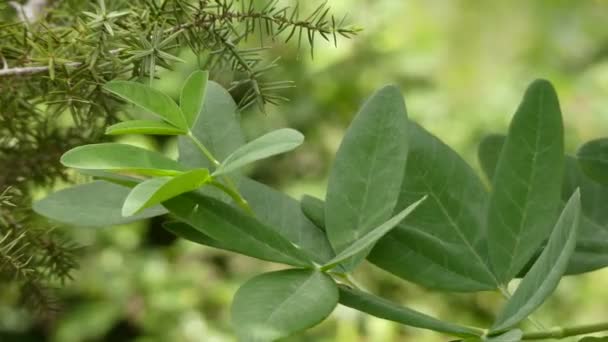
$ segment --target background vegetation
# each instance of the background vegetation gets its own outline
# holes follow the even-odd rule
[[[552,80],[559,94],[567,127],[567,146],[571,153],[580,141],[607,135],[608,49],[608,3],[601,1],[509,1],[337,0],[328,2],[337,15],[348,13],[351,21],[365,29],[355,39],[340,42],[338,49],[318,43],[312,60],[305,46],[299,49],[297,42],[273,45],[262,54],[269,61],[281,55],[280,67],[270,75],[295,81],[296,87],[281,91],[291,102],[267,106],[264,115],[255,106],[242,113],[248,137],[254,137],[272,128],[287,126],[303,131],[308,141],[294,153],[265,162],[250,171],[252,176],[297,196],[307,193],[323,197],[328,167],[346,126],[363,99],[385,83],[397,83],[403,91],[410,116],[444,140],[477,167],[476,145],[485,133],[504,131],[527,84],[538,76]],[[233,341],[228,319],[229,302],[238,285],[250,276],[277,266],[176,240],[155,222],[98,230],[88,230],[75,227],[55,227],[80,245],[80,267],[64,285],[57,284],[58,311],[40,316],[23,309],[9,290],[0,293],[0,340],[31,341]],[[374,292],[440,317],[466,323],[487,324],[499,303],[492,295],[449,295],[434,293],[412,284],[406,284],[367,264],[356,273],[356,278]],[[553,298],[537,317],[546,327],[558,322],[580,323],[608,316],[607,270],[564,280]],[[433,333],[404,328],[339,307],[331,319],[303,335],[287,339],[291,341],[443,341]],[[176,96],[181,82],[196,65],[196,57],[186,51],[179,56],[187,61],[171,71],[161,71],[155,86]],[[130,141],[175,154],[175,142],[129,136]],[[12,165],[0,165],[1,175]],[[49,189],[39,188],[33,194],[41,194]],[[314,8],[315,1],[300,4]],[[214,79],[226,82],[219,73]],[[259,45],[253,37],[248,44]],[[81,181],[71,176],[70,182]]]

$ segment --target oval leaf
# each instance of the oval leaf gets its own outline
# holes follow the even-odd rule
[[[484,213],[487,205],[487,192],[480,179],[471,167],[453,150],[439,139],[414,122],[409,123],[409,148],[408,161],[401,188],[397,208],[404,208],[416,201],[424,194],[428,194],[428,198],[394,230],[384,238],[380,240],[368,258],[372,263],[400,277],[417,283],[429,288],[451,291],[470,291],[491,290],[497,288],[498,283],[490,269],[487,253]]]
[[[493,269],[501,283],[506,283],[521,271],[550,233],[560,202],[560,194],[563,177],[564,149],[562,117],[557,95],[549,82],[542,80],[537,80],[530,85],[511,123],[508,136],[499,158],[494,177],[487,222],[489,253]]]
[[[185,168],[175,161],[157,152],[130,145],[114,143],[102,143],[80,146],[70,150],[61,157],[61,162],[64,166],[78,169],[91,170],[124,171],[128,171],[146,175],[160,176],[180,174]]]
[[[223,160],[231,153],[245,143],[240,124],[240,117],[237,106],[229,93],[220,85],[213,81],[209,81],[206,87],[206,91],[203,109],[190,132],[206,146],[209,151],[219,160]],[[187,137],[179,137],[178,142],[179,158],[179,162],[191,168],[207,168],[211,170],[215,168],[201,153],[197,146]]]
[[[236,208],[211,197],[192,192],[171,199],[162,203],[178,220],[189,225],[215,240],[232,249],[237,250],[246,255],[264,260],[277,262],[300,267],[313,267],[312,262],[306,253],[274,229],[267,226]]]
[[[577,152],[577,158],[582,169],[590,178],[604,185],[608,185],[608,138],[602,138],[590,141],[581,146]]]
[[[576,190],[580,189],[582,206],[581,217],[576,249],[570,260],[566,275],[577,274],[593,271],[608,266],[608,212],[602,204],[608,202],[608,187],[594,181],[585,175],[576,159],[567,155],[565,162],[565,171],[561,197],[562,201],[561,208],[565,206],[566,202]],[[489,179],[493,177],[493,171],[496,165],[497,157],[504,143],[505,137],[500,135],[494,135],[484,138],[480,144],[478,157]],[[525,274],[529,268],[523,270],[521,274]],[[540,249],[535,256],[540,255]]]
[[[180,96],[180,107],[189,128],[194,127],[195,122],[201,111],[202,111],[205,100],[206,89],[209,75],[207,71],[195,71],[188,77],[183,86]]]
[[[121,211],[122,204],[129,193],[129,188],[104,181],[97,181],[90,183],[76,186],[55,192],[41,200],[34,202],[33,207],[34,211],[50,219],[77,226],[104,227],[129,223],[139,220],[165,214],[166,210],[159,206],[147,209],[136,215],[126,218],[122,216]]]
[[[383,223],[391,217],[399,195],[399,186],[402,182],[406,163],[408,146],[407,130],[408,124],[406,109],[399,89],[393,86],[387,86],[378,91],[367,101],[351,123],[340,146],[330,173],[325,206],[325,225],[328,237],[336,252],[342,252],[355,241],[359,239],[371,230]],[[364,253],[353,259],[345,267],[350,270],[363,259]]]
[[[211,180],[207,169],[197,169],[179,175],[175,177],[165,177],[153,178],[140,183],[133,188],[124,202],[122,210],[123,217],[131,216],[144,209],[158,204],[184,193],[198,189]]]
[[[426,198],[426,196],[412,204],[402,211],[381,225],[375,228],[356,241],[344,250],[322,267],[322,270],[328,270],[342,263],[354,255],[370,250],[376,242],[394,228],[423,202]],[[364,252],[363,257],[367,256]]]
[[[266,185],[244,177],[241,181],[239,188],[243,197],[247,200],[255,214],[256,219],[268,226],[276,230],[282,235],[301,248],[318,264],[323,264],[335,256],[325,234],[304,216],[300,210],[298,202],[289,196]]]
[[[294,149],[303,143],[305,137],[299,132],[292,129],[284,128],[266,134],[242,146],[237,149],[225,159],[213,174],[217,175],[229,173],[255,161],[286,152]]]
[[[237,332],[240,340],[251,342],[263,342],[272,341],[288,336],[316,325],[325,319],[334,309],[338,301],[338,290],[333,280],[326,274],[312,270],[285,270],[260,275],[250,280],[241,287],[235,295],[231,310],[233,325]]]
[[[180,129],[186,130],[188,127],[181,111],[177,104],[170,97],[163,93],[146,85],[140,83],[128,81],[112,81],[104,84],[104,89],[133,104],[156,115],[162,119]]]
[[[358,290],[349,288],[343,285],[339,286],[340,298],[339,300],[341,304],[359,311],[384,319],[392,321],[409,326],[436,331],[460,337],[475,337],[483,335],[484,330],[475,328],[468,327],[442,321],[435,318],[411,309],[397,305],[393,302]]]
[[[187,133],[186,131],[169,124],[163,122],[150,120],[133,120],[115,124],[107,128],[105,134],[110,135],[135,134],[164,135],[182,135]]]
[[[301,210],[304,215],[320,229],[325,230],[325,214],[324,210],[325,202],[315,197],[307,195],[304,195],[301,200],[300,203]]]
[[[577,190],[572,196],[565,207],[552,233],[547,245],[530,270],[522,280],[516,291],[496,318],[492,331],[503,331],[514,326],[534,312],[554,291],[567,268],[570,257],[574,251],[576,244],[576,239],[580,218],[581,205],[580,200],[580,194]]]

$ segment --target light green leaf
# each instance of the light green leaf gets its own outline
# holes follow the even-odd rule
[[[325,230],[325,202],[313,196],[305,195],[301,198],[300,204],[301,210],[304,215],[320,229]]]
[[[197,118],[203,109],[203,107],[205,100],[206,89],[209,75],[207,71],[195,71],[188,77],[183,86],[180,97],[180,106],[189,128],[193,128]]]
[[[174,160],[170,159],[159,153],[130,145],[114,143],[100,143],[80,146],[70,150],[61,156],[61,162],[64,166],[78,169],[91,170],[102,170],[118,172],[132,172],[144,175],[162,176],[179,174],[186,169]]]
[[[273,341],[312,327],[324,320],[334,309],[338,301],[338,290],[333,280],[326,274],[312,270],[299,270],[293,269],[263,274],[250,280],[241,287],[235,295],[231,310],[233,325],[241,341],[254,342],[262,342]]]
[[[155,89],[141,83],[128,81],[110,81],[104,85],[104,89],[133,104],[156,115],[162,119],[178,128],[185,130],[188,128],[184,117],[178,105],[167,95]]]
[[[563,177],[564,149],[562,118],[557,95],[549,82],[542,80],[537,80],[530,85],[511,123],[508,136],[499,158],[493,182],[487,221],[489,254],[493,269],[501,283],[506,283],[520,272],[550,233],[560,202],[560,194]]]
[[[184,130],[163,122],[150,120],[133,120],[115,124],[107,128],[105,134],[110,135],[135,134],[164,135],[182,135],[188,132]]]
[[[325,225],[327,234],[335,251],[340,253],[371,230],[384,222],[391,217],[399,195],[399,186],[402,182],[407,158],[408,142],[407,130],[408,124],[406,109],[399,89],[393,86],[387,86],[375,93],[363,106],[350,125],[340,146],[330,173],[325,206]],[[352,269],[366,254],[362,253],[343,265],[348,269]]]
[[[406,307],[399,306],[392,302],[376,296],[354,289],[349,288],[345,286],[339,286],[340,300],[340,304],[377,317],[413,327],[431,330],[460,337],[471,337],[480,336],[485,332],[481,329],[463,326],[443,321],[411,309]]]
[[[208,169],[196,169],[173,177],[162,177],[154,178],[141,182],[133,188],[125,200],[122,209],[123,217],[131,216],[144,209],[158,204],[184,193],[196,190],[211,180]]]
[[[455,151],[413,121],[409,124],[409,154],[396,210],[403,209],[427,193],[428,198],[392,232],[379,241],[368,258],[375,265],[400,277],[417,283],[429,288],[447,291],[463,291],[467,292],[496,289],[499,284],[490,270],[487,252],[484,214],[487,203],[487,192],[476,173]]]
[[[423,202],[427,198],[426,196],[412,204],[384,223],[370,231],[358,240],[354,241],[351,245],[344,250],[322,267],[323,270],[328,270],[342,263],[357,254],[362,253],[364,257],[366,256],[365,251],[369,251],[374,246],[376,242],[394,228]]]
[[[223,244],[246,255],[264,260],[271,261],[302,267],[312,267],[312,263],[306,253],[299,247],[295,245],[274,229],[260,222],[254,218],[231,206],[219,200],[194,192],[181,195],[162,203],[178,220],[187,224],[200,231],[211,238]]]
[[[284,128],[266,134],[238,148],[225,159],[213,174],[218,175],[229,173],[255,161],[286,152],[294,149],[303,143],[305,137],[299,132],[292,129]]]
[[[298,202],[289,196],[279,191],[273,189],[263,184],[247,178],[242,178],[239,188],[243,196],[248,202],[255,214],[256,219],[279,232],[283,236],[300,247],[310,256],[310,258],[319,264],[324,264],[334,256],[334,253],[325,234],[304,216],[300,210]]]
[[[104,181],[96,181],[87,184],[79,185],[52,193],[42,200],[34,202],[33,207],[34,211],[50,219],[75,226],[96,227],[104,227],[123,224],[165,214],[166,210],[159,206],[147,209],[136,215],[126,218],[122,216],[121,211],[122,204],[129,193],[129,188]]]
[[[210,80],[206,87],[206,92],[203,109],[191,130],[193,135],[206,146],[209,151],[219,160],[223,160],[231,153],[239,147],[242,146],[245,142],[240,126],[240,117],[237,106],[229,93],[220,85]],[[191,140],[186,137],[179,137],[178,141],[179,159],[180,163],[191,168],[207,168],[211,170],[215,168],[201,153],[197,147]]]
[[[530,270],[523,279],[515,292],[498,315],[491,331],[504,331],[514,326],[534,312],[554,291],[565,272],[570,258],[576,246],[576,237],[580,219],[581,206],[580,199],[580,192],[576,191],[566,205],[550,237],[547,245]]]
[[[523,332],[522,331],[518,329],[514,329],[502,334],[485,338],[483,341],[492,342],[518,342],[522,341],[523,336]]]
[[[575,158],[567,156],[565,160],[565,171],[562,189],[562,200],[561,209],[565,206],[566,202],[576,190],[580,188],[582,208],[581,218],[576,249],[570,260],[566,274],[578,274],[593,271],[608,266],[608,212],[603,204],[608,202],[608,187],[595,182],[586,176]],[[505,137],[500,135],[492,135],[483,139],[479,147],[479,156],[480,162],[489,178],[491,179],[496,165],[497,157],[504,143]],[[529,270],[525,269],[519,274],[524,274]],[[535,254],[540,255],[540,250]]]

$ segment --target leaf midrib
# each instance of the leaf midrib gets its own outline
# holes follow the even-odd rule
[[[274,317],[274,315],[281,311],[284,306],[296,296],[301,289],[308,285],[308,283],[312,281],[317,273],[312,272],[308,278],[301,284],[280,304],[274,309],[273,309],[268,317],[264,320],[264,324],[266,324],[272,321]]]

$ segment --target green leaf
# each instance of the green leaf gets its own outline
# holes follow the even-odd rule
[[[254,218],[231,206],[219,200],[195,192],[191,192],[163,202],[164,206],[180,221],[185,223],[200,231],[211,238],[234,250],[237,250],[246,255],[260,259],[302,267],[311,267],[312,263],[305,252],[295,245],[274,229],[260,222]]]
[[[333,280],[326,274],[312,270],[299,270],[293,269],[263,274],[250,280],[241,287],[235,295],[231,310],[233,325],[241,341],[260,342],[273,341],[312,327],[324,320],[334,309],[338,301],[338,290]]]
[[[489,254],[493,269],[501,283],[506,283],[520,272],[550,233],[560,202],[560,194],[563,175],[564,149],[562,117],[556,93],[549,81],[537,80],[530,85],[511,123],[508,136],[499,158],[493,182],[487,221]]]
[[[180,97],[180,106],[189,128],[193,128],[197,118],[203,109],[203,107],[205,100],[206,89],[209,75],[207,71],[195,71],[188,77],[183,86]]]
[[[305,195],[301,198],[300,204],[301,210],[304,215],[320,229],[325,230],[325,202],[313,196]]]
[[[417,283],[429,288],[447,291],[472,291],[491,290],[497,288],[498,284],[489,267],[484,220],[484,214],[487,204],[487,192],[481,181],[473,169],[452,149],[416,123],[410,121],[409,130],[409,154],[396,210],[406,207],[427,193],[428,198],[392,232],[379,241],[368,258],[375,265],[400,277]]]
[[[581,146],[577,152],[577,158],[582,170],[583,170],[588,177],[601,184],[608,185],[608,138],[602,138],[590,141]]]
[[[518,329],[514,329],[502,334],[485,338],[483,341],[492,342],[518,342],[522,341],[523,336],[523,332],[522,331]]]
[[[340,146],[330,173],[325,206],[325,224],[327,235],[336,252],[342,252],[355,241],[391,217],[399,195],[399,186],[402,182],[407,158],[408,142],[407,131],[408,123],[406,110],[400,90],[393,86],[387,86],[375,93],[363,106],[350,125]],[[350,260],[349,264],[343,265],[350,270],[364,257],[365,253]]]
[[[229,173],[255,161],[286,152],[294,149],[303,143],[305,137],[299,132],[292,129],[284,128],[266,134],[238,148],[225,159],[213,174],[218,175]]]
[[[165,177],[153,178],[140,183],[133,188],[123,203],[122,213],[124,217],[131,216],[144,209],[158,204],[184,193],[198,189],[211,180],[208,169],[196,169],[173,177]]]
[[[212,81],[209,81],[206,88],[206,92],[203,109],[191,130],[193,135],[206,146],[209,151],[219,160],[223,160],[231,153],[239,147],[243,145],[245,142],[240,126],[240,116],[238,111],[238,107],[228,92],[220,85]],[[178,141],[179,159],[180,163],[191,168],[203,168],[214,169],[214,166],[203,156],[198,148],[191,140],[186,137],[179,137]]]
[[[184,130],[163,122],[150,120],[133,120],[115,124],[107,128],[105,134],[110,135],[135,134],[164,135],[182,135],[188,132]]]
[[[608,187],[595,182],[586,176],[575,158],[567,156],[565,160],[565,171],[562,189],[562,209],[575,190],[580,188],[582,207],[581,220],[579,230],[576,249],[570,260],[566,274],[578,274],[595,270],[608,266],[608,213],[603,204],[608,202]],[[481,165],[488,165],[484,168],[489,179],[493,177],[492,173],[495,167],[498,155],[504,143],[505,136],[493,135],[483,139],[479,148],[479,157]]]
[[[170,97],[163,93],[146,85],[140,83],[128,81],[110,81],[104,85],[104,89],[121,98],[139,107],[156,115],[167,122],[182,130],[187,130],[188,127],[184,117],[178,105]]]
[[[303,215],[296,200],[281,192],[273,189],[263,184],[244,177],[241,181],[239,188],[243,196],[248,202],[255,214],[256,219],[268,226],[274,229],[286,238],[306,252],[313,260],[319,264],[323,264],[334,257],[334,253],[325,234]]]
[[[502,331],[513,327],[532,313],[552,294],[566,270],[570,257],[574,251],[576,244],[576,237],[579,224],[581,207],[580,194],[577,190],[572,196],[565,207],[552,233],[547,245],[540,256],[526,275],[513,295],[508,301],[503,309],[498,315],[491,331]]]
[[[344,250],[322,267],[322,270],[328,270],[344,262],[355,255],[362,253],[365,257],[366,255],[365,251],[369,251],[374,246],[376,242],[394,228],[402,221],[424,201],[428,198],[426,196],[412,204],[384,223],[370,231],[358,240],[354,241],[351,245]]]
[[[185,170],[183,166],[159,153],[130,145],[114,143],[102,143],[80,146],[72,149],[65,153],[61,158],[61,162],[64,166],[78,169],[91,170],[102,170],[118,172],[133,172],[144,175],[158,176],[175,175],[179,174]]]
[[[460,337],[469,337],[480,336],[485,332],[481,329],[473,328],[442,321],[435,318],[411,309],[397,305],[393,302],[384,299],[358,290],[349,288],[345,286],[339,286],[340,299],[339,300],[341,304],[359,311],[384,319],[396,322],[404,325],[431,330]]]
[[[91,183],[76,186],[55,192],[41,200],[34,202],[33,207],[34,211],[50,219],[76,226],[97,227],[104,227],[124,224],[148,218],[165,214],[165,209],[159,206],[147,209],[136,215],[126,218],[122,216],[121,211],[122,204],[129,193],[129,188],[104,181],[95,181]]]
[[[608,342],[608,337],[585,337],[581,339],[580,338],[579,342]]]
[[[246,251],[238,250],[227,244],[218,241],[213,239],[207,235],[193,227],[185,223],[181,222],[167,222],[163,224],[163,228],[167,230],[177,236],[184,239],[198,244],[207,246],[219,249],[226,250],[242,254],[246,254]]]

